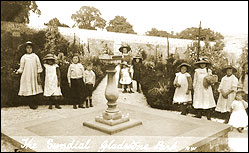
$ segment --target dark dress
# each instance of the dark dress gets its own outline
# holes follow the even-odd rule
[[[138,62],[134,62],[133,68],[134,70],[133,79],[137,81],[141,81],[141,70],[142,64],[140,62],[136,63]]]

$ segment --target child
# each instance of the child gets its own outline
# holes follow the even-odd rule
[[[242,90],[238,90],[236,93],[235,100],[232,102],[231,107],[231,111],[232,111],[230,119],[228,123],[228,124],[233,126],[235,128],[241,133],[244,128],[244,127],[248,126],[248,117],[245,110],[248,106],[247,102],[244,101],[242,96],[244,93],[244,91]]]
[[[52,109],[52,104],[55,103],[55,108],[60,109],[62,109],[61,108],[58,103],[58,102],[62,96],[60,85],[60,80],[61,80],[59,67],[58,64],[55,63],[55,58],[53,54],[47,54],[43,59],[45,62],[44,66],[45,68],[45,80],[44,91],[44,95],[45,97],[49,97],[49,109]]]
[[[136,80],[137,84],[137,92],[141,93],[139,92],[141,92],[140,88],[141,74],[142,69],[141,71],[142,63],[142,57],[138,56],[135,56],[133,59],[133,67],[134,71],[133,75],[133,79]]]
[[[180,114],[185,115],[187,114],[187,104],[192,101],[191,93],[192,85],[192,79],[190,74],[186,72],[188,71],[187,70],[190,66],[190,65],[186,63],[182,63],[182,64],[178,66],[178,69],[180,69],[180,72],[175,74],[177,75],[176,76],[174,81],[174,85],[176,88],[173,99],[173,103],[176,103],[181,104],[181,109],[182,113]]]
[[[225,114],[225,122],[223,123],[228,123],[230,114],[230,108],[231,104],[235,97],[235,92],[237,89],[238,84],[238,80],[235,75],[232,74],[238,71],[233,67],[231,65],[227,65],[223,70],[224,73],[226,73],[226,77],[225,75],[221,80],[218,90],[220,92],[215,111],[222,112],[220,113]]]
[[[79,108],[84,108],[82,104],[84,102],[85,98],[84,85],[85,87],[84,78],[84,68],[82,64],[80,62],[78,53],[73,55],[72,64],[69,65],[68,72],[67,76],[69,85],[69,86],[71,89],[71,95],[73,102],[73,109],[77,109],[77,103]]]
[[[120,83],[120,85],[121,83],[123,90],[124,88],[123,93],[128,93],[126,92],[132,93],[131,89],[130,87],[128,92],[127,89],[131,83],[132,79],[131,81],[131,75],[129,71],[129,68],[127,62],[124,61],[122,64],[121,70],[121,74]]]
[[[34,99],[34,96],[39,94],[43,92],[43,91],[41,83],[40,73],[43,71],[39,58],[36,54],[32,52],[33,46],[32,42],[30,41],[29,41],[25,43],[26,54],[24,54],[21,58],[20,63],[20,67],[16,72],[16,74],[22,74],[21,76],[20,83],[20,87],[18,95],[27,97],[28,103],[30,108],[33,109],[38,109],[37,100]]]
[[[242,64],[242,75],[239,80],[239,84],[238,88],[242,89],[245,93],[243,97],[243,98],[247,103],[248,101],[248,62],[246,62]],[[248,107],[246,110],[246,111],[248,115]]]
[[[86,103],[86,108],[89,108],[88,104],[90,103],[90,107],[93,107],[92,100],[92,96],[93,88],[95,84],[96,76],[94,72],[93,73],[92,68],[93,64],[92,63],[90,64],[86,67],[86,71],[84,72],[85,74],[86,91],[86,98],[87,96]]]
[[[194,93],[193,98],[193,106],[197,111],[197,115],[194,117],[201,118],[202,114],[202,111],[205,110],[206,114],[208,120],[211,120],[211,111],[210,109],[215,107],[216,105],[213,94],[212,88],[209,84],[206,89],[206,87],[204,87],[203,82],[205,77],[209,75],[212,75],[212,71],[207,67],[212,64],[206,59],[204,57],[197,62],[195,64],[199,66],[199,68],[195,69],[193,84]]]

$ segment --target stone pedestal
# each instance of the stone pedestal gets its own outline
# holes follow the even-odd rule
[[[106,71],[108,76],[107,85],[105,92],[105,96],[108,101],[107,104],[108,108],[100,115],[95,117],[95,121],[87,121],[83,123],[83,125],[92,128],[109,134],[113,134],[132,127],[137,126],[142,124],[142,122],[137,120],[130,120],[129,115],[130,114],[127,114],[123,115],[117,106],[118,92],[115,77],[116,70],[115,69],[115,65],[109,65],[108,70]]]

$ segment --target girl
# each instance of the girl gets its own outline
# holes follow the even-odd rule
[[[87,99],[86,100],[86,107],[89,108],[88,104],[90,103],[90,107],[93,107],[92,102],[92,96],[93,88],[95,85],[96,76],[94,72],[93,73],[92,68],[93,64],[92,63],[90,64],[86,67],[85,75],[86,91],[86,95]]]
[[[225,75],[221,80],[221,82],[218,89],[219,94],[220,92],[217,104],[215,111],[222,112],[220,113],[225,114],[225,122],[223,123],[228,123],[230,114],[230,110],[231,104],[235,97],[235,93],[237,89],[238,83],[238,79],[232,74],[238,71],[233,67],[231,65],[227,65],[223,70],[224,73],[226,73],[226,77]]]
[[[26,54],[24,54],[21,58],[20,63],[20,67],[17,71],[16,74],[21,74],[20,87],[18,95],[27,97],[28,102],[31,109],[35,109],[38,108],[37,101],[38,100],[34,100],[34,96],[43,92],[42,86],[41,85],[41,81],[40,74],[43,70],[38,56],[34,53],[32,52],[33,46],[32,42],[30,41],[29,41],[25,43]]]
[[[192,85],[192,79],[190,74],[186,72],[188,71],[187,70],[190,66],[190,65],[186,63],[182,63],[182,64],[178,66],[178,69],[180,69],[180,72],[175,74],[177,75],[176,76],[174,81],[174,85],[176,88],[173,99],[173,103],[181,104],[181,109],[182,113],[180,114],[185,115],[187,114],[187,104],[192,101],[191,93]]]
[[[56,59],[55,58],[53,54],[47,54],[43,59],[45,63],[44,62],[45,72],[45,81],[44,92],[44,96],[49,98],[49,109],[52,109],[52,104],[55,103],[55,108],[61,109],[58,102],[62,96],[60,85],[60,80],[61,80],[59,67],[55,62]]]
[[[121,83],[123,90],[124,88],[123,93],[128,93],[126,92],[132,93],[131,89],[130,87],[128,92],[127,89],[131,83],[132,79],[131,81],[131,75],[129,71],[129,68],[127,62],[124,61],[122,64],[121,70],[121,74],[120,85]]]
[[[137,92],[141,93],[139,92],[141,92],[140,88],[141,74],[142,61],[142,57],[138,56],[137,56],[133,58],[133,68],[134,70],[133,79],[136,80],[137,84]]]
[[[84,108],[82,104],[83,103],[84,103],[85,98],[84,85],[85,87],[84,78],[84,68],[82,64],[80,62],[78,53],[73,55],[72,64],[69,66],[68,70],[68,74],[67,74],[69,86],[71,89],[71,95],[73,102],[73,108],[76,109],[77,109],[77,103],[79,108]]]
[[[235,128],[241,133],[244,128],[244,127],[248,126],[248,117],[245,110],[248,106],[248,103],[243,100],[243,96],[244,92],[243,90],[238,90],[236,93],[235,100],[232,102],[231,107],[231,111],[232,111],[230,119],[228,123],[228,124],[233,126]]]
[[[201,118],[202,114],[202,111],[205,110],[206,114],[208,120],[211,120],[211,114],[210,109],[215,107],[216,105],[213,95],[213,92],[211,86],[207,86],[207,88],[203,86],[203,81],[206,76],[211,75],[212,75],[212,72],[207,66],[211,65],[209,61],[208,63],[208,60],[203,58],[204,59],[200,59],[198,62],[194,63],[200,67],[196,69],[195,69],[193,85],[194,92],[193,99],[193,106],[197,111],[197,115],[194,117]]]
[[[239,88],[243,90],[245,93],[243,99],[248,102],[248,62],[246,62],[242,64],[242,75],[239,80]]]

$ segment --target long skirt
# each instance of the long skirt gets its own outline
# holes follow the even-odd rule
[[[81,103],[83,99],[84,100],[86,97],[85,88],[85,84],[82,78],[78,78],[80,79],[71,79],[71,88],[70,97],[74,100],[79,100],[78,104],[79,103]]]

